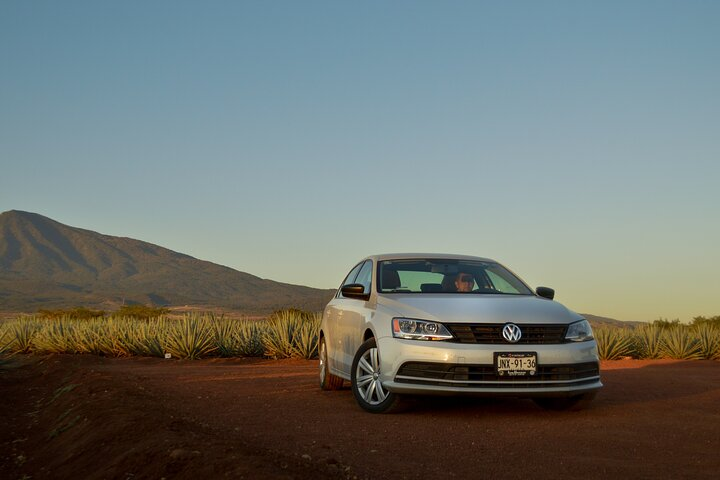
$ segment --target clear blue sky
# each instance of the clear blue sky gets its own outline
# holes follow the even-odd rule
[[[577,311],[630,320],[720,315],[720,1],[490,2],[182,1],[1,1],[0,6],[0,211],[15,209],[36,212],[73,226],[140,239],[273,280],[334,289],[353,263],[367,254],[400,251],[456,252],[496,258],[532,284],[556,287],[558,300]]]

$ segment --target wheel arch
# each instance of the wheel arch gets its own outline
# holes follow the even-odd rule
[[[371,338],[375,338],[375,335],[373,331],[369,328],[367,328],[364,333],[363,336],[363,342],[364,342]]]

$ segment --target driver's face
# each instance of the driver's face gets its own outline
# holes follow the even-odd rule
[[[474,283],[474,279],[472,275],[464,273],[459,273],[455,281],[455,285],[458,292],[468,292],[472,291],[472,288]]]

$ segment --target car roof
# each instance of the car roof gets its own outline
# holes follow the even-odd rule
[[[370,259],[376,261],[378,261],[412,259],[445,259],[466,260],[481,261],[497,263],[496,261],[488,258],[467,255],[451,254],[427,253],[388,253],[384,254],[370,255],[363,260]]]

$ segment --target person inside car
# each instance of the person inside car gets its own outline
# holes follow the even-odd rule
[[[456,277],[454,282],[455,288],[457,292],[471,292],[475,283],[475,280],[472,274],[467,273],[463,272],[459,272]]]

